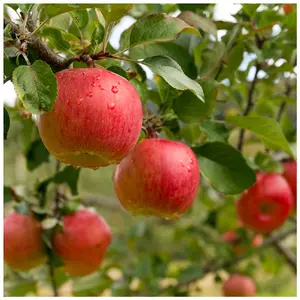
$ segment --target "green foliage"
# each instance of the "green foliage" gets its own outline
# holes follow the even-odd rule
[[[283,14],[282,4],[242,4],[239,11],[232,14],[236,22],[214,20],[215,4],[41,4],[4,4],[4,16],[10,18],[11,9],[26,17],[32,11],[32,20],[36,26],[35,36],[47,46],[53,55],[62,59],[73,59],[72,68],[86,68],[89,55],[94,58],[95,68],[104,68],[129,80],[137,91],[142,101],[144,116],[143,126],[154,124],[159,137],[183,142],[192,148],[198,159],[201,175],[200,189],[191,208],[177,220],[165,220],[152,217],[133,217],[122,209],[116,197],[112,180],[114,165],[95,171],[57,164],[56,158],[48,152],[39,136],[35,120],[31,114],[42,114],[52,110],[57,94],[57,84],[54,73],[69,66],[52,63],[25,35],[14,32],[11,24],[6,24],[3,34],[4,48],[4,81],[12,80],[18,98],[15,107],[4,106],[4,215],[8,214],[12,207],[18,212],[27,215],[31,212],[42,224],[43,240],[48,258],[47,263],[27,273],[14,271],[5,264],[4,277],[4,296],[33,296],[52,295],[53,278],[62,296],[220,296],[222,283],[229,273],[242,273],[257,279],[257,296],[296,296],[296,278],[282,255],[273,247],[253,248],[252,241],[255,233],[239,225],[235,203],[241,194],[255,183],[257,171],[283,173],[281,159],[295,156],[297,115],[296,108],[297,84],[295,67],[297,63],[296,6],[291,14]],[[108,221],[112,231],[112,242],[100,268],[93,274],[80,278],[71,278],[63,271],[61,258],[52,249],[53,231],[62,229],[61,217],[76,211],[84,206],[91,206]],[[236,232],[246,247],[247,258],[238,261],[231,244],[224,241],[222,235],[229,230]],[[123,16],[132,16],[137,21],[121,34],[118,49],[109,44],[112,31],[118,31]],[[296,238],[292,235],[287,239],[282,240],[280,244],[296,256]],[[242,152],[234,148],[239,144],[241,129],[245,129]],[[288,220],[279,231],[289,230],[295,225]],[[261,70],[258,77],[252,78],[258,63]],[[147,67],[155,74],[148,76],[143,67]],[[138,141],[148,136],[143,130]],[[50,264],[53,268],[53,274],[48,273]],[[19,19],[20,29],[24,20]],[[223,263],[224,267],[214,269]],[[264,235],[265,242],[270,236]]]
[[[51,69],[48,64],[40,60],[29,66],[20,66],[14,70],[13,77],[13,81],[15,89],[20,99],[22,100],[23,104],[28,111],[38,114],[42,113],[44,111],[51,111],[54,105],[55,100],[57,95],[57,84],[56,79]]]

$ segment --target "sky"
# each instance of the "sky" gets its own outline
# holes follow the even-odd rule
[[[231,14],[235,14],[241,7],[241,4],[226,3],[225,1],[215,5],[214,20],[232,21],[233,23],[235,20]],[[119,46],[119,41],[121,34],[135,22],[134,18],[128,16],[124,16],[121,20],[113,29],[109,40],[112,46],[117,49]],[[2,94],[4,99],[4,103],[10,106],[14,106],[17,97],[15,92],[11,80],[3,85],[2,90]],[[245,68],[251,60],[255,58],[255,56],[250,56],[244,53],[244,59],[240,67],[241,71]],[[220,39],[227,32],[223,30],[218,30],[218,39]],[[250,80],[254,76],[255,70],[254,66],[249,73],[248,79]],[[150,70],[145,67],[148,78],[152,78],[153,74]],[[172,15],[176,16],[181,12],[177,11]],[[16,17],[16,13],[15,15],[11,15],[12,18]]]

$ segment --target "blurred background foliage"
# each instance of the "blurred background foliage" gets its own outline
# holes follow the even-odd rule
[[[296,6],[291,14],[285,16],[281,4],[239,4],[232,21],[213,20],[215,4],[135,4],[117,26],[129,17],[137,19],[152,13],[162,12],[176,16],[184,12],[192,12],[201,17],[194,26],[198,28],[202,36],[183,34],[175,41],[135,47],[129,53],[131,58],[138,59],[156,55],[167,55],[178,62],[187,76],[198,80],[205,92],[207,104],[202,104],[189,92],[181,93],[167,85],[164,79],[130,62],[122,63],[108,59],[96,63],[129,77],[136,71],[134,82],[146,107],[154,113],[159,112],[168,119],[159,135],[166,138],[180,140],[193,148],[207,141],[221,141],[236,146],[240,130],[217,122],[227,117],[242,114],[247,101],[250,86],[259,65],[254,94],[254,106],[250,115],[276,118],[283,105],[285,109],[282,114],[280,122],[285,137],[295,150],[296,140]],[[248,274],[255,279],[259,296],[296,296],[296,277],[284,260],[272,247],[259,251],[239,263],[233,263],[230,267],[213,272],[207,272],[207,266],[226,261],[235,260],[235,255],[229,245],[222,240],[222,234],[238,226],[234,203],[238,196],[227,196],[216,191],[205,178],[201,177],[201,188],[193,206],[179,220],[169,221],[152,217],[133,217],[121,207],[113,189],[112,177],[114,166],[94,170],[80,169],[78,184],[75,177],[66,178],[67,185],[61,185],[62,191],[72,197],[70,186],[76,187],[83,205],[94,207],[107,220],[113,231],[113,242],[98,272],[79,279],[69,278],[58,268],[55,274],[61,296],[153,296],[157,295],[190,296],[220,296],[222,283],[228,276],[229,272]],[[5,141],[4,154],[4,185],[13,187],[18,195],[33,201],[36,187],[55,173],[56,159],[47,152],[42,144],[34,121],[17,102],[15,106],[6,106],[10,119],[9,138]],[[80,31],[69,13],[59,15],[51,20],[41,33],[51,47],[68,56],[70,52],[55,39],[50,29],[52,25],[66,32],[63,39],[73,52],[80,48],[80,37],[88,45],[98,21],[96,9],[88,9],[80,19],[83,23]],[[10,296],[52,296],[52,290],[46,264],[27,273],[18,273],[5,266],[5,295]],[[264,146],[254,135],[247,131],[243,151],[249,162],[261,166],[257,158],[264,150]],[[50,183],[46,192],[47,205],[51,206],[56,184]],[[290,236],[282,242],[296,254],[296,236]],[[12,209],[11,194],[5,194],[5,214]],[[15,60],[5,58],[5,67],[8,71]],[[266,40],[257,47],[257,36]],[[9,14],[11,8],[5,5],[5,13]],[[283,228],[288,228],[292,225],[288,220]],[[74,67],[86,66],[81,63],[74,63]],[[118,51],[110,45],[112,53]],[[247,233],[242,236],[247,243]],[[20,57],[19,63],[24,63]]]

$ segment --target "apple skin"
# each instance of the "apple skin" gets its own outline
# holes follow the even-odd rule
[[[200,172],[197,159],[195,155],[191,149],[183,143],[160,139],[143,139],[133,150],[117,167],[114,174],[114,184],[116,193],[123,207],[134,215],[152,215],[169,219],[177,218],[187,210],[192,204],[197,194],[198,188],[200,181]]]
[[[243,242],[238,234],[238,233],[233,230],[228,230],[230,231],[225,232],[222,237],[222,240],[228,243],[232,246],[232,250],[235,255],[239,256],[244,254],[249,246],[244,243]],[[259,234],[253,237],[251,244],[253,247],[257,247],[261,245],[263,242],[263,236]]]
[[[85,69],[68,69],[56,73],[58,85],[58,94],[53,111],[39,115],[37,121],[40,135],[47,149],[62,162],[77,167],[96,168],[116,163],[122,160],[134,147],[139,137],[142,124],[142,110],[141,101],[137,92],[131,83],[119,75],[103,69],[93,68]]]
[[[7,265],[8,265],[14,269],[22,271],[27,271],[46,262],[47,258],[42,239],[42,230],[40,222],[39,222],[31,216],[23,215],[13,212],[5,218],[4,223],[4,259]]]
[[[292,191],[294,199],[294,208],[296,208],[297,196],[297,162],[295,161],[288,161],[282,163],[284,170],[283,176],[287,181]]]
[[[245,227],[261,233],[269,233],[275,229],[279,228],[283,224],[290,214],[293,204],[293,197],[292,192],[285,178],[279,174],[271,173],[259,173],[257,176],[257,180],[255,184],[242,194],[241,198],[237,203],[237,212],[241,221]]]
[[[223,295],[227,297],[234,296],[241,296],[250,297],[255,296],[256,292],[256,286],[253,280],[249,277],[236,274],[233,274],[226,280],[223,286]]]
[[[283,7],[284,13],[287,15],[293,12],[293,5],[291,4],[284,4]]]
[[[96,271],[99,267],[111,242],[111,234],[109,226],[102,217],[86,209],[82,209],[72,214],[66,215],[62,218],[63,226],[62,231],[56,231],[53,235],[52,240],[53,248],[58,255],[60,256],[64,263],[64,271],[72,276],[78,277],[90,274]]]

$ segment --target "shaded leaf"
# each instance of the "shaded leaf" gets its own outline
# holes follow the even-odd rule
[[[16,212],[22,215],[29,215],[30,211],[30,208],[28,202],[24,201],[20,202],[22,203],[18,203],[18,205],[14,208]]]
[[[92,34],[91,43],[92,46],[94,47],[102,43],[104,37],[105,31],[105,30],[102,24],[98,23]]]
[[[27,167],[30,171],[32,171],[38,167],[43,163],[49,161],[49,153],[47,149],[45,147],[41,139],[40,139],[33,141],[30,146],[26,153]]]
[[[209,80],[205,81],[201,81],[201,85],[203,90],[205,101],[204,103],[200,101],[192,92],[188,91],[184,91],[179,97],[174,100],[173,104],[173,108],[178,117],[185,122],[199,122],[211,115],[215,105],[217,94],[217,83],[213,80]]]
[[[75,23],[76,23],[80,30],[87,26],[89,19],[88,13],[86,9],[82,9],[84,10],[75,10],[71,12],[71,15]]]
[[[123,50],[134,47],[136,45],[154,42],[165,42],[174,40],[178,38],[181,33],[188,33],[195,34],[200,36],[200,33],[194,28],[187,24],[183,21],[177,18],[161,13],[163,14],[154,14],[148,15],[140,19],[122,34],[120,42],[120,49]]]
[[[274,119],[269,118],[265,117],[237,116],[230,116],[226,118],[226,123],[243,128],[249,130],[258,136],[264,144],[267,147],[274,150],[282,150],[288,153],[294,157],[294,154],[292,150],[283,133],[279,123]]]
[[[129,79],[126,71],[120,67],[116,66],[112,66],[107,69],[107,70],[117,74],[123,77],[128,80]]]
[[[156,57],[151,57],[144,59],[141,63],[145,65],[151,69],[154,73],[163,77],[166,82],[173,87],[179,90],[191,90],[200,100],[204,102],[204,98],[203,91],[200,85],[195,81],[194,81],[185,75],[180,67],[177,62],[167,57],[161,56],[154,56]]]
[[[188,24],[195,27],[199,28],[204,31],[211,34],[216,37],[217,37],[217,30],[216,26],[214,22],[207,18],[202,17],[199,15],[191,11],[183,11],[178,17],[178,18],[183,20],[184,21]]]
[[[212,142],[217,141],[226,143],[228,139],[229,134],[228,130],[225,126],[224,124],[221,124],[212,120],[206,120],[202,122],[201,122],[200,126],[201,130],[207,133],[207,140],[208,142]]]
[[[23,103],[25,107],[32,113],[39,114],[43,111],[51,111],[54,105],[55,100],[57,95],[57,82],[55,77],[49,65],[41,60],[36,60],[33,65],[29,66],[20,66],[14,70],[13,75],[13,81],[14,87],[19,97]]]
[[[203,274],[202,266],[198,265],[193,265],[182,271],[181,272],[178,279],[179,284],[185,284],[190,282],[201,278]]]
[[[13,198],[13,194],[11,188],[8,186],[4,186],[4,203],[8,203],[8,202],[12,201]]]
[[[78,180],[80,171],[80,169],[75,169],[71,166],[67,166],[61,171],[56,174],[53,180],[56,183],[64,183],[68,184],[71,189],[73,195],[77,195],[78,194],[77,187]]]
[[[207,143],[200,147],[194,148],[194,151],[198,157],[201,173],[205,177],[209,180],[214,188],[218,191],[227,194],[236,194],[240,193],[255,183],[256,179],[255,173],[248,165],[242,154],[233,147],[228,144],[217,142],[210,142],[212,143]]]

